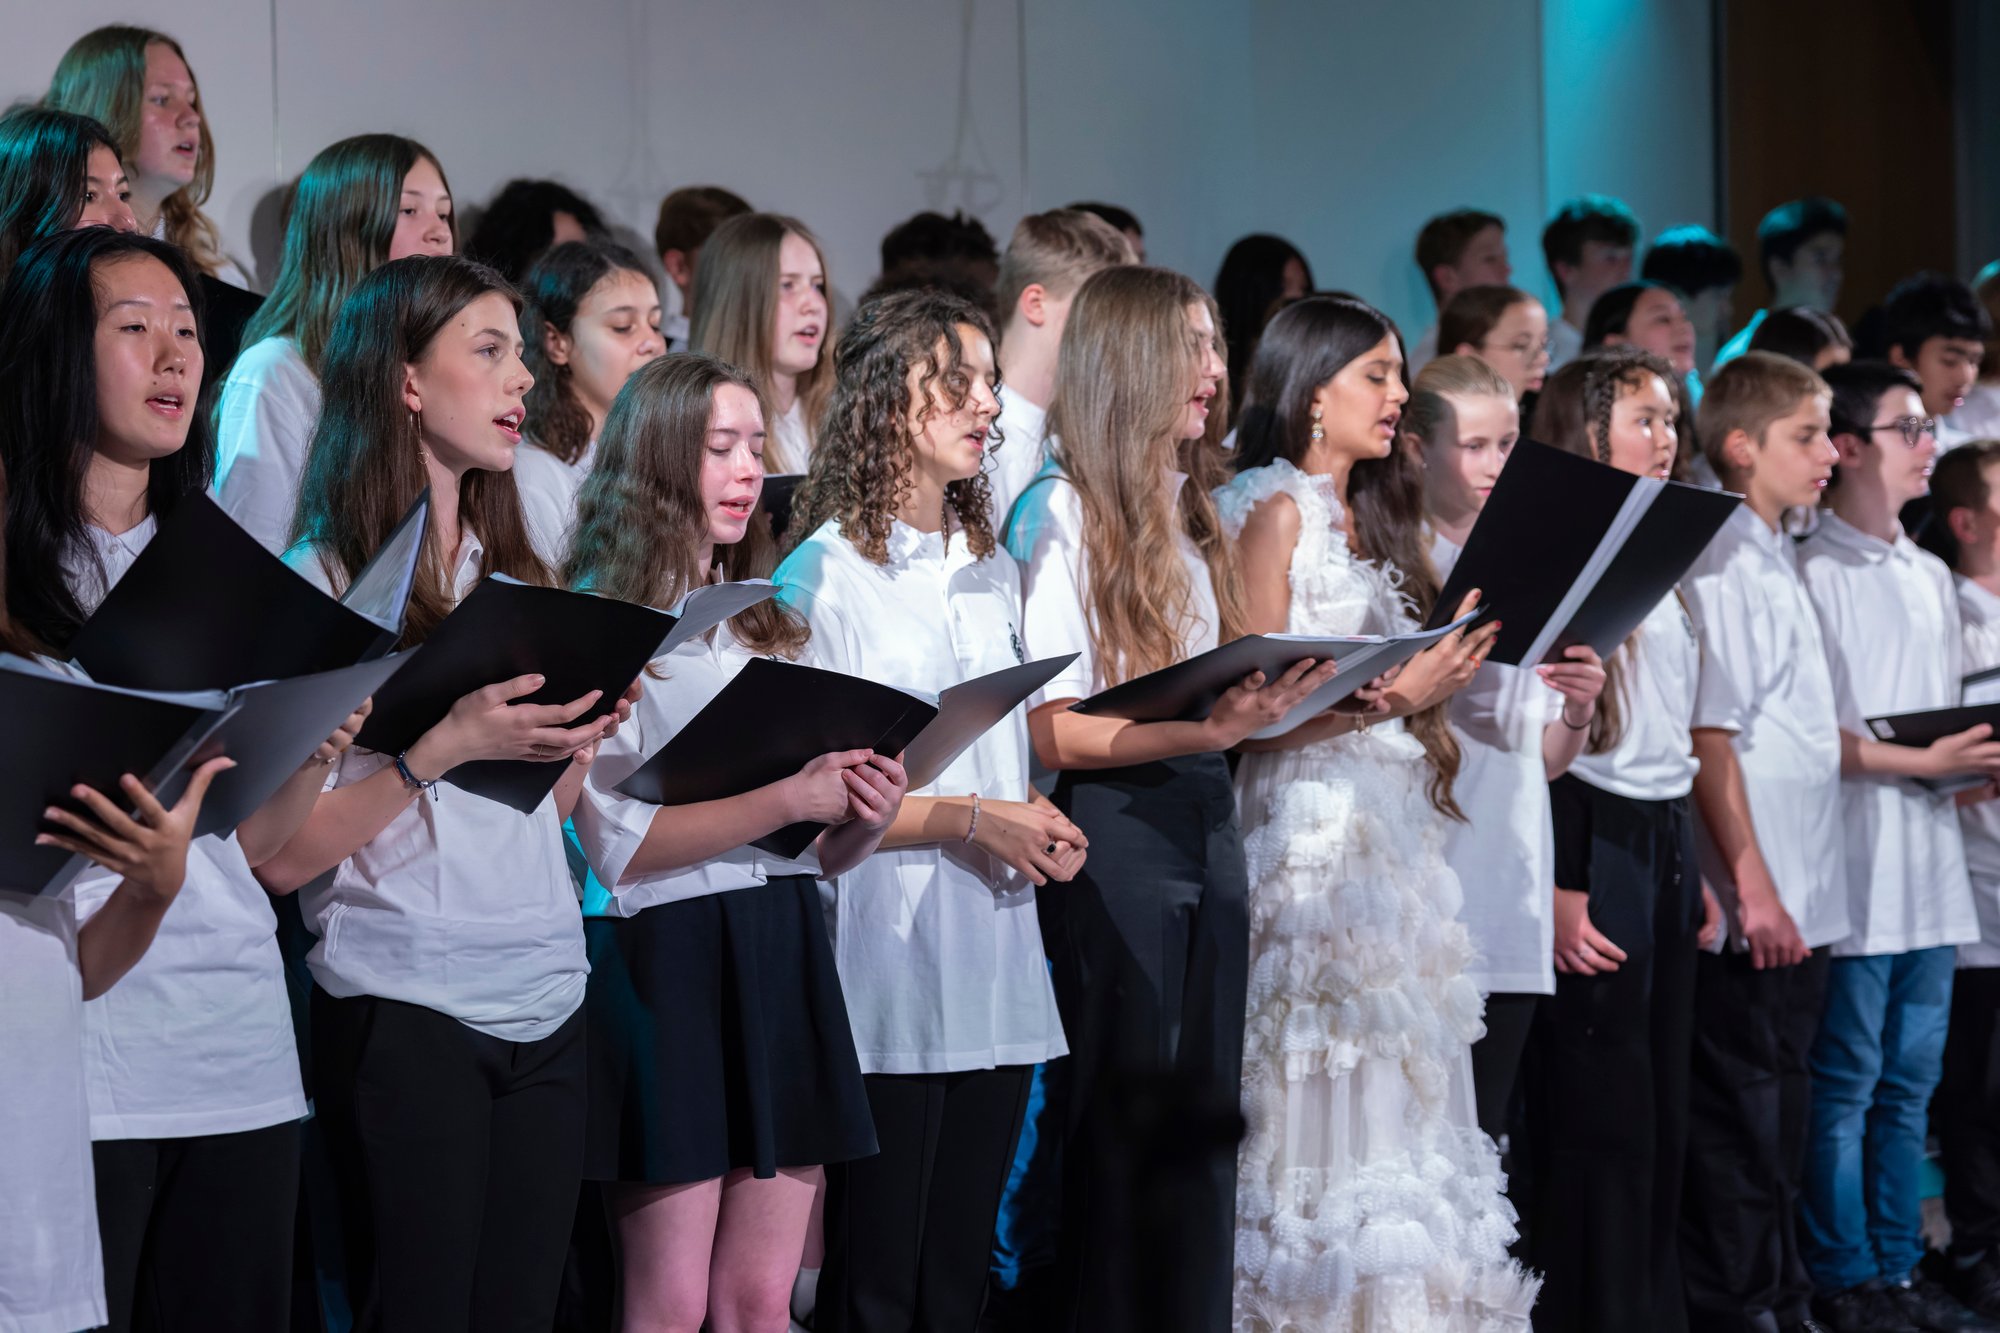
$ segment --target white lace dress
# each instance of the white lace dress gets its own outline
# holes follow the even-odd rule
[[[1476,1126],[1468,1049],[1482,1030],[1480,997],[1465,972],[1473,950],[1458,915],[1461,886],[1444,859],[1444,818],[1425,796],[1429,770],[1421,744],[1395,721],[1299,749],[1245,755],[1236,778],[1250,883],[1250,968],[1242,1090],[1250,1128],[1239,1158],[1234,1324],[1239,1333],[1484,1333],[1525,1328],[1538,1284],[1507,1257],[1517,1215],[1505,1198],[1496,1150]],[[1290,633],[1393,633],[1415,627],[1395,572],[1351,555],[1331,485],[1282,461],[1244,473],[1216,493],[1224,524],[1236,536],[1254,507],[1282,491],[1298,505],[1302,526],[1290,567]]]

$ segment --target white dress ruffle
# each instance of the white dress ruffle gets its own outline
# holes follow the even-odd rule
[[[1245,755],[1236,778],[1250,882],[1250,971],[1243,1081],[1249,1133],[1239,1155],[1234,1327],[1241,1333],[1493,1333],[1525,1329],[1539,1283],[1507,1257],[1516,1222],[1493,1143],[1476,1126],[1469,1047],[1482,1032],[1482,1000],[1466,972],[1473,950],[1458,916],[1461,886],[1444,859],[1444,817],[1428,802],[1423,747],[1395,721],[1304,748]],[[1243,474],[1216,493],[1224,525],[1235,536],[1254,507],[1282,491],[1299,506],[1302,527],[1290,568],[1290,633],[1379,634],[1415,628],[1397,573],[1351,554],[1330,484],[1282,461]]]

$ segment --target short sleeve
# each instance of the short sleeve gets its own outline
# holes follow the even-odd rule
[[[1754,671],[1758,650],[1750,609],[1740,594],[1710,575],[1682,585],[1701,651],[1692,728],[1740,732],[1746,729],[1753,715],[1757,695]]]
[[[1055,700],[1084,698],[1092,694],[1098,676],[1095,650],[1089,631],[1083,597],[1082,505],[1073,487],[1065,481],[1051,480],[1036,484],[1024,495],[1008,540],[1009,549],[1022,566],[1024,644],[1031,655],[1039,659],[1075,652],[1079,657],[1029,701],[1032,708]]]
[[[1859,643],[1856,614],[1851,593],[1840,576],[1840,561],[1836,557],[1808,558],[1801,562],[1801,574],[1820,630],[1839,728],[1860,738],[1869,736],[1865,715],[1857,694],[1853,665],[1849,660],[1849,649]]]
[[[287,546],[298,503],[301,477],[317,413],[317,385],[284,340],[268,339],[245,352],[222,386],[216,421],[216,496],[226,512],[268,549],[281,554]]]
[[[638,710],[602,747],[589,769],[571,819],[583,856],[600,881],[616,893],[624,873],[649,831],[658,806],[616,793],[614,789],[642,766],[648,749],[644,714]],[[648,680],[646,689],[658,688],[662,682]]]

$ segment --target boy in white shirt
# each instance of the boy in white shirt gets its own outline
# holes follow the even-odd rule
[[[1981,937],[1957,948],[1949,1025],[1934,1115],[1945,1182],[1944,1206],[1951,1233],[1950,1249],[1933,1266],[1948,1290],[1976,1314],[2000,1321],[2000,798],[2000,784],[1992,783],[1958,797],[1965,855]],[[2000,667],[2000,441],[1982,439],[1939,458],[1932,477],[1926,544],[1950,560],[1955,570],[1964,669],[1968,674]]]
[[[1508,286],[1512,277],[1503,219],[1495,214],[1475,208],[1461,208],[1430,218],[1419,232],[1415,245],[1415,260],[1433,296],[1435,306],[1440,315],[1453,296],[1471,286]],[[1409,351],[1405,379],[1411,382],[1424,366],[1439,355],[1438,323],[1434,320]]]
[[[1044,420],[1053,392],[1058,350],[1071,302],[1083,281],[1102,269],[1135,261],[1129,241],[1115,227],[1090,213],[1071,207],[1023,217],[1017,224],[1000,263],[997,296],[1003,319],[999,357],[1002,411],[997,423],[1003,441],[993,454],[988,479],[993,498],[995,531],[1003,531],[1014,501],[1040,471],[1045,459]]]
[[[1842,747],[1841,828],[1851,935],[1833,946],[1821,1025],[1811,1050],[1812,1106],[1800,1220],[1801,1248],[1816,1289],[1814,1313],[1837,1333],[1893,1328],[1948,1329],[1983,1326],[1917,1266],[1924,1253],[1919,1183],[1930,1104],[1941,1071],[1956,945],[1976,940],[1978,933],[1953,798],[1918,783],[2000,771],[2000,745],[1984,725],[1917,749],[1873,739],[1866,718],[1955,705],[1960,698],[1961,650],[1956,594],[1948,568],[1905,536],[1897,514],[1925,494],[1937,444],[1915,376],[1881,361],[1829,367],[1831,434],[1840,458],[1822,521],[1800,547],[1800,564],[1825,640]]]
[[[1702,657],[1693,724],[1702,869],[1726,909],[1729,948],[1700,960],[1681,1250],[1692,1326],[1733,1330],[1809,1328],[1811,1286],[1798,1252],[1794,1212],[1803,1166],[1809,1093],[1807,1054],[1817,1030],[1827,971],[1824,949],[1849,933],[1838,823],[1841,744],[1823,642],[1783,521],[1788,509],[1815,505],[1836,460],[1828,435],[1828,390],[1811,368],[1767,353],[1750,353],[1716,373],[1698,421],[1701,449],[1725,486],[1746,498],[1681,584],[1700,639]]]
[[[1551,323],[1549,332],[1551,348],[1550,373],[1574,359],[1582,352],[1583,328],[1598,297],[1631,279],[1635,252],[1641,233],[1637,218],[1622,201],[1603,194],[1587,194],[1566,202],[1543,231],[1542,244],[1548,269],[1561,301],[1560,318]]]

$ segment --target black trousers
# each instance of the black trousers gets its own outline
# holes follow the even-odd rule
[[[2000,967],[1962,968],[1955,975],[1943,1073],[1933,1104],[1932,1117],[1940,1145],[1945,1183],[1944,1199],[1955,1251],[1970,1255],[2000,1245]]]
[[[283,1330],[289,1325],[300,1133],[298,1121],[253,1130],[182,1138],[100,1140],[93,1144],[97,1210],[104,1263],[109,1328],[116,1333],[137,1329],[167,1333],[204,1333],[220,1329]]]
[[[826,1257],[819,1285],[814,1328],[820,1333],[974,1333],[982,1311],[996,1215],[1022,1121],[1033,1067],[1014,1066],[954,1073],[865,1076],[879,1147],[878,1155],[828,1166],[825,1211]]]
[[[1484,1011],[1485,1033],[1470,1049],[1477,1116],[1480,1130],[1499,1144],[1513,1131],[1512,1115],[1522,1059],[1541,996],[1527,993],[1494,993],[1486,996]]]
[[[1795,1223],[1811,1109],[1807,1057],[1821,1019],[1830,959],[1823,948],[1795,967],[1755,970],[1747,953],[1702,954],[1698,963],[1689,1146],[1680,1249],[1693,1333],[1776,1333],[1807,1317],[1813,1288],[1800,1256]]]
[[[1545,1277],[1533,1324],[1544,1333],[1673,1333],[1685,1327],[1685,1301],[1676,1245],[1686,1151],[1695,972],[1701,904],[1687,801],[1634,801],[1567,775],[1551,784],[1557,886],[1587,893],[1591,923],[1627,953],[1616,971],[1592,976],[1561,974],[1538,1006],[1523,1067],[1525,1146],[1515,1146],[1515,1171],[1525,1175],[1527,1257]]]
[[[360,1305],[356,1328],[387,1333],[547,1333],[553,1319],[581,1175],[586,1077],[584,1020],[581,1010],[541,1042],[512,1042],[479,1033],[446,1015],[415,1005],[367,996],[340,999],[316,988],[311,999],[317,1100],[340,1190],[350,1285]]]
[[[1123,769],[1062,774],[1053,799],[1091,838],[1090,862],[1074,881],[1036,899],[1071,1055],[1049,1065],[1050,1131],[1061,1135],[1061,1214],[1054,1270],[1034,1280],[1046,1284],[1048,1320],[1057,1328],[1112,1333],[1139,1328],[1222,1333],[1231,1320],[1235,1217],[1235,1146],[1241,1135],[1240,1087],[1248,961],[1247,878],[1230,776],[1221,756],[1204,754]]]

